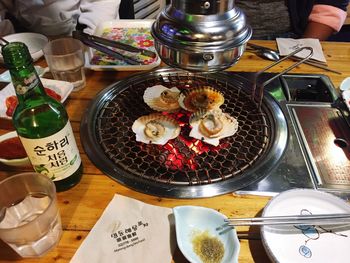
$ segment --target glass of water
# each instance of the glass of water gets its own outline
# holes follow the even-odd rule
[[[41,174],[35,173],[21,173],[7,178],[0,182],[0,238],[18,253],[21,257],[40,257],[56,246],[61,237],[62,233],[61,221],[57,204],[55,186],[51,179]]]
[[[55,80],[59,80],[66,81],[72,83],[74,87],[73,91],[77,91],[85,87],[86,81],[84,69],[85,60],[84,57],[84,46],[80,40],[75,39],[71,37],[58,38],[60,39],[53,40],[47,43],[43,50],[45,57],[47,63],[52,74]]]

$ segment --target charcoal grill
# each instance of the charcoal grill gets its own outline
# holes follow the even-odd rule
[[[192,198],[209,197],[235,191],[265,177],[274,168],[281,158],[287,145],[288,132],[286,120],[277,102],[268,94],[264,94],[261,105],[252,99],[252,83],[243,77],[223,72],[210,74],[194,73],[175,69],[163,68],[157,70],[136,75],[113,84],[99,93],[86,110],[81,123],[81,136],[84,149],[91,161],[103,172],[117,181],[135,190],[154,195],[175,198]],[[133,122],[141,116],[155,112],[143,102],[143,94],[146,88],[159,84],[170,88],[175,86],[182,91],[194,87],[209,85],[222,92],[225,98],[225,103],[221,107],[223,111],[236,118],[239,123],[239,129],[235,135],[221,140],[219,146],[215,147],[188,136],[190,129],[188,123],[189,113],[183,110],[176,113],[169,114],[181,124],[181,131],[180,135],[163,146],[136,142],[135,135],[131,129]]]

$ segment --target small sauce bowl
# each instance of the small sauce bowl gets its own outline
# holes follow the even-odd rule
[[[213,209],[197,206],[178,206],[173,209],[175,219],[175,223],[177,243],[184,256],[192,263],[203,262],[195,251],[196,242],[199,236],[205,236],[217,242],[222,243],[224,250],[222,258],[219,262],[224,263],[237,263],[240,249],[240,244],[237,235],[236,230],[233,228],[228,231],[224,231],[221,235],[217,229],[224,225],[227,217]]]
[[[0,158],[0,162],[6,165],[11,166],[30,167],[31,165],[31,164],[28,157],[23,157],[25,158]],[[11,138],[14,138],[18,136],[16,132],[17,131],[12,131],[0,136],[0,146],[1,146],[3,142]],[[6,147],[0,147],[0,151],[6,151],[8,150],[4,148]]]

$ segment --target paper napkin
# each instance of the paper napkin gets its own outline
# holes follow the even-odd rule
[[[285,56],[298,49],[302,47],[309,47],[313,48],[313,54],[311,58],[313,60],[315,60],[321,62],[326,63],[326,59],[323,53],[322,47],[319,40],[318,39],[308,38],[303,39],[283,38],[276,38],[276,40],[279,52],[281,56]],[[300,52],[295,54],[295,56],[300,58],[304,58],[311,52],[308,50],[304,50]]]
[[[119,195],[115,195],[101,216],[71,260],[72,263],[114,263],[134,262],[153,263],[170,263],[176,246],[176,239],[172,209],[150,205],[134,199]]]

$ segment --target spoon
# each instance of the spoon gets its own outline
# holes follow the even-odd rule
[[[211,238],[217,239],[222,243],[224,250],[223,256],[221,262],[224,263],[238,263],[238,257],[240,246],[236,231],[234,228],[221,234],[216,229],[226,223],[227,217],[213,209],[197,206],[178,206],[173,208],[175,220],[176,237],[178,245],[183,255],[192,263],[196,263],[201,262],[200,257],[196,252],[195,249],[198,242],[202,238],[207,235]]]
[[[280,59],[279,53],[274,50],[264,47],[255,45],[250,43],[248,43],[247,46],[247,51],[249,51],[253,52],[259,56],[263,58],[264,58],[268,59],[272,61],[276,61]]]

